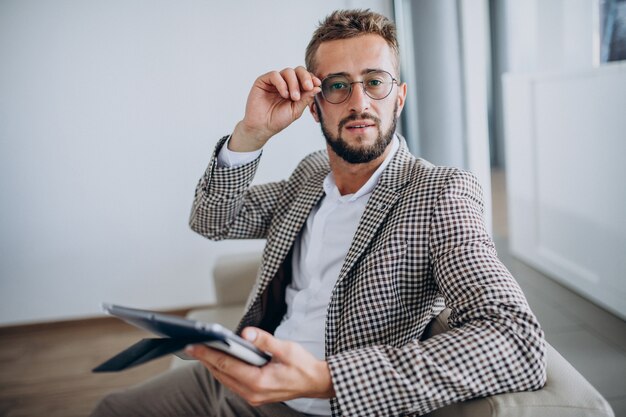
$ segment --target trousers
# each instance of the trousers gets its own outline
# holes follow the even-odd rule
[[[217,381],[200,362],[176,368],[138,385],[109,394],[100,401],[90,416],[93,417],[213,417],[314,417],[294,410],[282,403],[276,403],[253,407],[240,397]]]

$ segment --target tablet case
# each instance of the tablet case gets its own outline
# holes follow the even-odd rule
[[[146,310],[135,309],[107,303],[103,303],[102,308],[106,313],[117,317],[136,327],[153,332],[162,338],[146,338],[131,346],[93,369],[92,372],[115,372],[127,369],[153,360],[171,353],[175,354],[183,359],[194,359],[181,352],[187,345],[192,344],[211,342],[212,344],[219,343],[224,343],[210,334],[198,334],[195,324],[191,323],[194,327],[190,328],[190,322],[183,318]]]
[[[209,337],[205,339],[193,338],[147,338],[142,340],[128,348],[96,367],[91,371],[96,373],[103,372],[115,372],[124,370],[153,360],[171,353],[175,353],[184,349],[187,345],[207,341],[214,340]]]

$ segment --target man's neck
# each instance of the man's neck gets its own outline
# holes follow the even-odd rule
[[[391,142],[382,154],[377,158],[369,162],[357,164],[348,162],[340,157],[328,146],[327,146],[331,171],[336,185],[341,195],[354,194],[367,182],[377,169],[383,162],[393,147]]]

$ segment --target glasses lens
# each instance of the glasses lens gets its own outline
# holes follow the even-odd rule
[[[323,80],[321,87],[323,96],[326,101],[336,104],[345,101],[350,93],[351,87],[350,81],[346,77],[340,76],[332,76]]]
[[[354,84],[362,84],[366,93],[370,98],[378,100],[386,98],[390,93],[393,87],[394,80],[391,74],[385,71],[375,71],[366,74],[362,81],[356,81],[352,82],[349,78],[341,75],[327,77],[321,82],[322,94],[325,100],[334,104],[338,104],[343,102],[348,99],[352,90]]]
[[[384,71],[378,71],[369,73],[364,77],[363,84],[365,88],[366,92],[371,98],[376,99],[382,99],[388,96],[393,86],[393,77],[388,73]]]

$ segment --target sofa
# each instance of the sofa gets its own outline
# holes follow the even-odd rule
[[[551,346],[547,343],[547,382],[541,390],[529,392],[506,393],[450,405],[426,414],[430,417],[494,417],[498,416],[517,417],[615,417],[611,407],[598,391]],[[204,308],[194,309],[188,314],[189,318],[206,322],[217,322],[231,329],[236,327],[242,315],[246,300],[255,280],[261,257],[260,253],[222,256],[217,259],[213,272],[216,299],[215,303]],[[450,312],[446,309],[428,325],[425,338],[449,330],[447,318]],[[175,357],[171,366],[180,366],[187,362]]]

